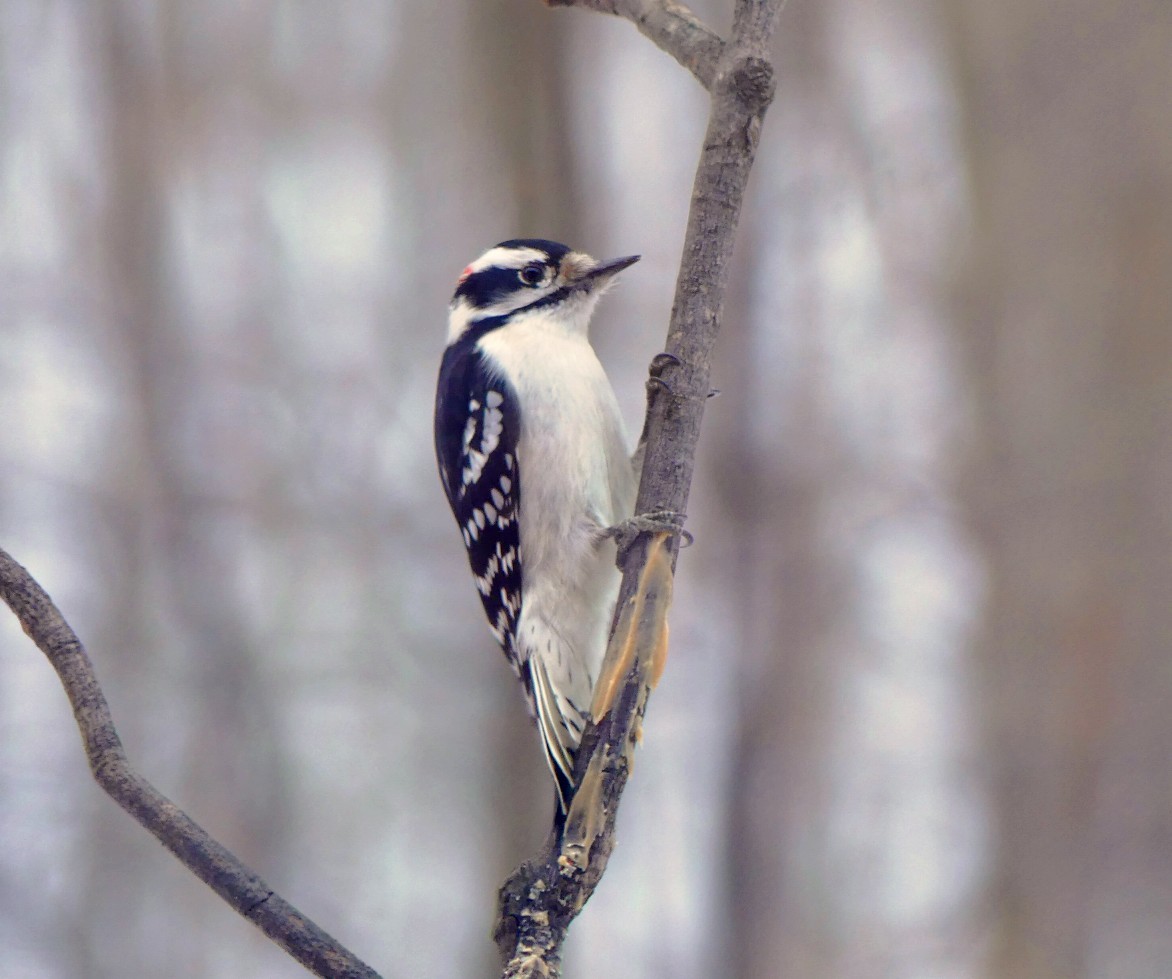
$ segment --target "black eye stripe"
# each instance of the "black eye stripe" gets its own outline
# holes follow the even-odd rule
[[[463,300],[474,310],[484,310],[494,306],[507,305],[514,296],[518,308],[527,307],[535,301],[531,289],[551,282],[553,272],[570,250],[567,246],[543,239],[514,239],[499,243],[496,247],[523,253],[516,256],[519,261],[527,250],[529,256],[537,255],[526,263],[509,267],[493,266],[468,273],[457,285],[453,301]],[[536,301],[541,303],[546,297],[539,297]]]
[[[466,298],[474,308],[484,308],[492,305],[518,289],[517,269],[490,267],[470,274],[456,289],[455,296]]]

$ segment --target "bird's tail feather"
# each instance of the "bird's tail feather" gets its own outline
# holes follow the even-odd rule
[[[551,681],[546,664],[539,656],[530,656],[527,663],[533,699],[536,708],[537,722],[548,766],[555,779],[560,810],[564,815],[574,792],[573,771],[577,750],[585,724],[584,716],[569,699],[560,694]]]

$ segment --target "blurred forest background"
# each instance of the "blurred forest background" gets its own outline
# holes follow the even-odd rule
[[[669,670],[654,697],[608,876],[572,932],[568,976],[778,979],[1168,979],[1172,957],[1172,4],[1083,0],[790,0],[776,43],[779,84],[748,197],[690,511],[697,544],[681,556]],[[487,632],[431,456],[430,411],[450,292],[458,270],[486,246],[513,235],[553,236],[600,256],[643,253],[596,319],[595,342],[637,431],[647,361],[662,345],[707,100],[698,83],[623,21],[519,0],[182,3],[177,0],[0,0],[0,541],[48,588],[90,648],[133,762],[280,891],[390,978],[491,975],[494,889],[543,839],[552,794],[514,682]],[[296,976],[304,973],[175,863],[92,784],[57,679],[6,612],[0,615],[0,944],[5,978]],[[697,11],[725,31],[732,4],[708,0]]]

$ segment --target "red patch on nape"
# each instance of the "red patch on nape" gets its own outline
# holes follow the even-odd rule
[[[462,284],[472,272],[472,266],[468,265],[463,270],[459,276],[457,281],[457,285]]]

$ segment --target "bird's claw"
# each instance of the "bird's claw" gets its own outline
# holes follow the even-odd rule
[[[679,366],[681,362],[677,356],[667,352],[660,352],[653,356],[650,363],[649,370],[653,377],[659,377],[663,371],[672,366]]]
[[[636,515],[606,530],[603,536],[615,539],[617,550],[617,564],[621,565],[627,552],[641,534],[648,533],[665,533],[680,537],[682,547],[689,547],[694,541],[693,535],[682,527],[687,515],[669,510],[658,510]]]
[[[646,383],[648,394],[652,395],[657,389],[670,395],[674,394],[673,390],[668,382],[663,379],[662,375],[668,368],[678,366],[682,363],[677,356],[666,352],[660,352],[652,357],[649,367],[649,376]]]

